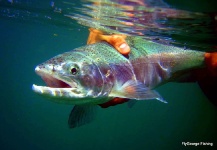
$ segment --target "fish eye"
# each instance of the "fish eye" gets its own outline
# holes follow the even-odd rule
[[[73,75],[77,75],[80,71],[80,69],[78,65],[74,63],[67,63],[69,64],[66,64],[63,66],[65,70],[66,69],[69,74]]]
[[[78,71],[78,69],[74,67],[75,68],[71,68],[71,73],[72,75],[76,75]]]

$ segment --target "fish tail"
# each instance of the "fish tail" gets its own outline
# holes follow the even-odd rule
[[[215,77],[207,77],[205,78],[204,78],[200,80],[198,80],[198,83],[201,89],[206,96],[210,101],[211,102],[216,106],[217,106],[217,90],[216,92],[217,78]]]
[[[212,52],[214,53],[205,53],[205,60],[206,66],[205,71],[204,69],[205,74],[202,78],[198,79],[198,83],[203,92],[212,103],[216,106],[217,106],[217,93],[216,89],[217,83],[217,52]]]

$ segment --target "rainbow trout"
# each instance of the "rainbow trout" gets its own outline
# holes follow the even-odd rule
[[[176,47],[168,46],[145,40],[139,37],[128,37],[126,40],[131,48],[131,52],[128,57],[123,56],[107,43],[103,42],[84,46],[56,56],[45,62],[37,66],[35,70],[38,75],[46,82],[47,86],[41,86],[33,85],[33,89],[36,93],[47,96],[50,100],[62,103],[76,105],[73,109],[70,115],[69,122],[70,127],[76,127],[88,122],[92,119],[93,107],[109,101],[115,97],[125,98],[135,100],[143,100],[156,99],[163,102],[166,102],[154,88],[170,81],[173,81],[180,77],[189,69],[199,68],[204,66],[204,52],[202,52],[191,50],[186,50]]]

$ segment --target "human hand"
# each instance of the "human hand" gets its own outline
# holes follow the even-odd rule
[[[208,70],[210,75],[213,76],[217,77],[215,76],[217,76],[217,52],[212,52],[214,53],[205,53],[205,62],[207,67],[207,71]]]
[[[105,41],[109,43],[111,45],[119,52],[124,55],[128,55],[130,52],[130,48],[125,39],[126,39],[127,36],[125,35],[118,34],[106,35],[101,31],[100,31],[96,29],[91,28],[89,29],[90,33],[87,41],[87,44],[93,44],[101,41]]]

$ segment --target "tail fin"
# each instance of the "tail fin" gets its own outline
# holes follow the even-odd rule
[[[217,77],[208,77],[204,78],[198,81],[198,83],[203,92],[212,103],[216,106],[217,106],[217,87],[216,89],[217,83]]]
[[[202,78],[198,80],[199,85],[204,93],[207,97],[213,104],[217,106],[217,92],[216,88],[217,84],[217,52],[214,52],[210,53],[205,53],[205,61],[206,65],[205,76]]]

